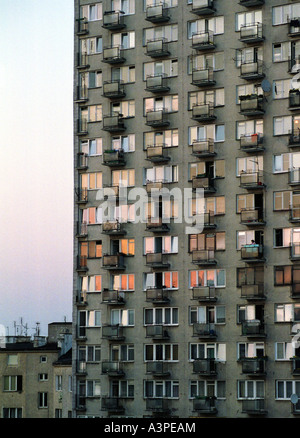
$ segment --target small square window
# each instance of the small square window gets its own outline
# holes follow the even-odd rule
[[[46,363],[47,361],[47,356],[40,356],[40,363]]]

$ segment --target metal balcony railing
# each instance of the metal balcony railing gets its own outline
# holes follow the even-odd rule
[[[264,40],[263,33],[263,27],[262,23],[255,23],[251,24],[246,24],[241,26],[240,31],[240,39],[242,42],[255,43],[260,42]]]
[[[169,266],[168,257],[169,254],[157,253],[147,253],[146,256],[146,265],[151,267],[154,268],[165,268]]]
[[[253,94],[254,95],[244,96],[240,96],[240,111],[242,115],[249,116],[263,115],[265,111],[264,112],[263,105],[263,96],[261,96]]]
[[[147,76],[146,81],[146,91],[149,91],[155,93],[165,92],[170,90],[170,88],[168,85],[168,79],[166,75],[164,74],[154,74],[156,75],[151,75]]]
[[[213,302],[217,301],[216,292],[215,288],[207,286],[208,287],[194,287],[192,291],[193,293],[193,300],[197,300],[200,302]]]
[[[254,134],[250,135],[242,135],[240,138],[240,149],[246,152],[257,152],[262,151],[264,150],[263,141],[263,136],[262,136],[258,134]]]
[[[291,297],[294,298],[298,299],[300,296],[300,281],[299,283],[297,282],[293,282],[291,286]]]
[[[125,152],[121,149],[117,150],[108,150],[104,151],[103,156],[103,164],[107,166],[112,167],[117,166],[115,167],[125,166],[126,162],[124,153]]]
[[[213,121],[217,118],[214,112],[214,105],[211,103],[206,104],[194,105],[192,108],[192,119],[202,122],[202,121],[209,122]]]
[[[170,122],[168,117],[168,113],[165,109],[162,109],[158,110],[152,110],[147,112],[146,115],[146,125],[153,127],[160,127],[169,126]]]
[[[206,31],[202,32],[196,33],[192,35],[192,48],[198,50],[198,51],[209,50],[213,49],[216,47],[214,41],[214,35],[212,31]]]
[[[103,361],[101,362],[102,366],[102,374],[105,374],[111,377],[122,377],[125,375],[124,371],[122,367],[122,363],[119,361]]]
[[[146,226],[147,231],[150,231],[156,233],[160,233],[164,232],[165,233],[170,231],[170,226],[169,228],[168,223],[164,223],[162,218],[161,217],[157,218],[153,217],[150,217],[147,219]]]
[[[76,362],[76,373],[80,375],[85,375],[87,372],[87,365],[86,361],[78,360]]]
[[[103,116],[103,127],[102,129],[109,132],[120,132],[125,130],[124,121],[122,115],[118,113],[115,114]]]
[[[267,413],[266,409],[265,408],[265,400],[263,399],[258,399],[250,400],[246,399],[248,400],[242,400],[242,411],[243,413],[252,414],[261,414],[263,415]]]
[[[123,224],[122,224],[117,221],[107,221],[102,224],[102,233],[106,234],[119,235],[126,234],[126,232],[123,228]]]
[[[89,25],[88,21],[84,18],[82,18],[77,20],[77,32],[76,30],[77,35],[84,35],[88,34],[89,30]]]
[[[125,337],[123,334],[123,327],[121,327],[118,325],[104,325],[102,328],[102,336],[105,340],[106,339],[113,341],[122,341],[126,338]]]
[[[103,303],[116,305],[125,304],[124,293],[117,290],[114,290],[104,289],[102,293],[102,301]]]
[[[213,14],[216,10],[214,7],[214,0],[192,0],[192,12],[198,15],[209,15]]]
[[[240,177],[240,186],[244,188],[252,190],[253,189],[260,189],[264,188],[263,177],[263,173],[261,172],[256,172],[244,171],[246,172],[241,172]]]
[[[154,304],[166,304],[170,302],[169,293],[169,291],[163,288],[148,288],[146,291],[146,301],[151,302]]]
[[[152,162],[165,162],[170,160],[170,158],[168,148],[164,147],[163,143],[162,145],[155,145],[147,146],[146,152],[147,160],[151,161]]]
[[[248,300],[263,300],[265,299],[264,290],[264,284],[262,283],[260,284],[245,284],[241,286],[241,298],[244,298]]]
[[[170,375],[170,371],[168,362],[160,361],[156,361],[152,362],[147,362],[146,365],[146,372],[156,377],[166,377]]]
[[[260,79],[264,77],[265,75],[263,72],[263,65],[262,61],[254,61],[250,62],[242,62],[240,68],[240,73],[242,78],[248,80]]]
[[[170,53],[168,49],[168,40],[165,38],[160,38],[158,39],[148,40],[146,44],[146,55],[152,57],[156,58],[157,57],[162,57],[170,55]]]
[[[193,177],[192,182],[192,188],[193,190],[200,189],[204,189],[204,192],[207,193],[212,193],[216,191],[215,187],[214,186],[214,181],[212,178],[200,175]]]
[[[154,23],[161,23],[166,22],[170,20],[169,10],[166,4],[167,3],[161,3],[157,5],[151,5],[147,7],[146,12],[146,20],[151,22]]]
[[[102,27],[109,30],[118,30],[122,29],[126,27],[126,25],[124,22],[124,12],[120,11],[105,11],[103,15],[103,22]]]
[[[243,245],[241,248],[241,259],[244,261],[251,262],[260,261],[264,261],[264,249],[263,245],[255,244],[251,244],[249,245]]]
[[[151,411],[158,413],[162,413],[166,414],[170,413],[171,409],[170,408],[170,400],[166,398],[147,398],[146,401],[146,410]]]
[[[291,37],[295,36],[299,36],[300,32],[300,18],[298,17],[296,18],[291,18],[288,23],[289,27],[288,33]]]
[[[193,326],[193,336],[198,336],[196,337],[203,338],[214,339],[218,336],[217,335],[215,328],[215,324],[211,323],[194,323]]]
[[[300,183],[300,168],[292,168],[294,169],[290,169],[288,175],[288,181],[289,185],[299,185]]]
[[[291,254],[290,256],[292,260],[300,260],[300,243],[291,243]]]
[[[86,170],[88,167],[88,155],[85,153],[80,152],[80,153],[77,154],[77,169],[84,170]]]
[[[265,2],[265,0],[240,0],[239,2],[241,5],[246,7],[259,6],[263,5]]]
[[[122,98],[126,96],[124,84],[124,82],[120,80],[110,80],[112,81],[107,81],[103,82],[103,96],[111,99]]]
[[[193,399],[193,411],[194,411],[200,414],[216,414],[217,412],[215,397],[201,397]]]
[[[88,270],[87,261],[87,256],[83,256],[81,255],[77,256],[77,271],[86,271]]]
[[[248,320],[242,322],[242,334],[243,336],[252,337],[264,337],[266,336],[264,324],[261,321],[257,320]]]
[[[217,262],[214,257],[215,257],[215,252],[212,248],[212,250],[196,250],[192,251],[192,263],[200,265],[215,265],[218,263]]]
[[[193,365],[193,373],[194,373],[205,376],[213,376],[217,374],[217,364],[215,359],[213,358],[207,358],[203,359],[198,359],[194,360]]]
[[[214,74],[213,70],[209,68],[204,68],[206,69],[194,69],[192,72],[192,84],[200,87],[209,86],[215,85],[216,81],[214,79]]]
[[[241,221],[240,219],[241,224],[252,226],[257,225],[264,225],[265,221],[264,223],[263,209],[257,208],[248,208],[246,209],[242,209],[241,212]]]
[[[152,338],[154,340],[168,340],[170,339],[168,331],[166,326],[161,325],[148,325],[150,326],[146,326],[146,337]]]
[[[263,358],[245,358],[241,359],[242,367],[242,372],[243,374],[252,375],[262,375],[266,374],[266,358],[262,357]]]
[[[289,108],[290,110],[299,109],[300,107],[300,90],[290,90],[289,95]]]
[[[103,62],[107,63],[112,64],[124,63],[126,59],[124,58],[123,54],[123,50],[122,46],[118,45],[116,46],[109,46],[104,48],[103,51]]]
[[[121,269],[125,269],[124,260],[124,256],[121,254],[113,254],[111,255],[103,255],[103,268],[106,269],[117,269],[117,270]]]
[[[101,398],[101,410],[107,411],[111,413],[123,413],[125,410],[121,403],[119,398],[117,397],[113,397],[105,396]]]
[[[209,157],[217,155],[214,149],[214,140],[212,139],[205,139],[207,140],[197,141],[193,141],[192,146],[192,154],[198,157]]]

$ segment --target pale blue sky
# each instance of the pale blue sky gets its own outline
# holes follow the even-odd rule
[[[13,334],[13,322],[22,318],[31,330],[40,321],[42,334],[47,334],[47,323],[63,320],[64,316],[70,321],[72,313],[72,243],[73,163],[72,112],[73,88],[73,0],[0,0],[1,25],[0,30],[0,152],[0,209],[0,323],[9,328],[9,334]]]

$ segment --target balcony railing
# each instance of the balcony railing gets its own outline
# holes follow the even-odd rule
[[[104,151],[103,156],[103,164],[110,167],[114,167],[114,166],[118,167],[125,166],[126,162],[124,153],[125,152],[121,149],[117,150],[108,150]]]
[[[192,144],[192,155],[196,156],[200,158],[207,157],[211,157],[216,155],[216,153],[214,149],[214,140],[212,139],[206,139],[208,140],[198,141],[194,141]]]
[[[121,341],[125,340],[125,336],[123,334],[123,327],[121,327],[118,325],[104,325],[102,328],[102,337],[111,341]]]
[[[169,228],[168,223],[164,223],[162,217],[156,218],[149,217],[147,220],[146,225],[146,230],[149,231],[156,233],[165,233],[170,231],[170,226]]]
[[[263,300],[266,298],[264,294],[264,284],[262,283],[260,284],[245,284],[241,286],[241,298],[244,298],[248,300]]]
[[[82,18],[77,20],[77,32],[76,32],[78,36],[80,36],[88,34],[89,30],[88,24],[89,24],[87,20],[84,18]]]
[[[150,326],[146,326],[146,337],[151,338],[154,340],[169,340],[170,338],[167,328],[162,325],[148,325]]]
[[[254,94],[253,95],[245,96],[240,96],[240,113],[243,115],[248,116],[252,116],[263,115],[265,111],[264,112],[263,105],[263,96],[259,96]]]
[[[76,225],[76,237],[79,238],[86,238],[88,234],[87,223],[88,222],[80,222],[78,221]]]
[[[77,169],[80,170],[86,170],[88,167],[88,155],[84,153],[80,152],[77,155]]]
[[[249,263],[254,262],[260,262],[264,261],[264,249],[263,245],[255,244],[250,244],[248,245],[243,245],[241,248],[241,257],[242,261],[249,262]]]
[[[76,398],[76,410],[83,411],[87,410],[86,409],[86,396],[84,396],[78,395]]]
[[[163,288],[150,288],[146,290],[146,300],[147,302],[151,302],[154,304],[166,304],[170,302],[169,293],[169,291]]]
[[[213,49],[216,47],[214,41],[214,35],[212,31],[203,31],[205,32],[196,33],[192,35],[192,48],[198,50],[198,51],[209,50]]]
[[[216,302],[217,300],[215,288],[207,286],[208,287],[194,287],[193,290],[193,300],[197,300],[200,302]]]
[[[147,398],[146,401],[146,410],[166,415],[170,413],[171,412],[170,405],[170,400],[166,398]]]
[[[264,40],[263,33],[263,28],[262,23],[253,23],[255,24],[250,24],[242,25],[240,29],[240,39],[242,42],[255,43],[260,42]]]
[[[243,336],[252,337],[264,337],[266,336],[264,324],[261,321],[257,320],[248,320],[242,322],[242,334]]]
[[[125,58],[124,59],[122,46],[108,46],[110,47],[105,47],[103,50],[103,57],[102,61],[106,63],[113,64],[124,63],[126,59]]]
[[[114,132],[118,132],[125,131],[124,121],[122,115],[118,113],[110,115],[104,116],[103,117],[103,130],[113,133]]]
[[[168,79],[166,75],[162,74],[157,74],[153,75],[147,76],[146,81],[146,91],[149,91],[155,93],[166,92],[170,90],[170,88],[168,85]]]
[[[162,110],[152,110],[147,112],[146,115],[146,125],[153,127],[160,127],[169,126],[170,122],[168,116],[168,112],[164,109],[160,109]]]
[[[216,82],[214,79],[214,74],[213,70],[209,68],[204,68],[206,69],[194,69],[192,72],[192,85],[198,86],[201,87],[212,86],[216,84]]]
[[[146,152],[147,160],[151,161],[152,162],[166,162],[170,160],[169,151],[168,147],[167,149],[163,144],[161,145],[155,145],[147,146]]]
[[[124,22],[124,13],[121,11],[108,11],[103,13],[103,22],[102,27],[106,29],[113,30],[118,30],[122,29],[126,27],[126,25]]]
[[[214,193],[216,190],[214,186],[214,181],[212,178],[198,175],[200,176],[197,176],[193,177],[192,182],[192,189],[194,190],[199,189],[203,189],[205,193]]]
[[[300,145],[300,129],[297,131],[293,131],[293,132],[289,134],[289,141],[288,146],[292,148],[295,147],[299,147]]]
[[[193,373],[194,373],[205,376],[213,376],[217,374],[217,364],[215,359],[211,358],[208,358],[204,359],[200,359],[194,360],[193,365]]]
[[[88,88],[86,86],[82,86],[82,85],[77,87],[77,93],[76,102],[79,103],[85,103],[88,99]]]
[[[192,12],[198,15],[212,15],[216,10],[214,7],[214,0],[192,0]]]
[[[292,370],[292,374],[295,375],[300,375],[300,357],[293,357],[292,359],[291,357]]]
[[[250,135],[242,135],[240,138],[240,149],[246,152],[259,152],[264,150],[263,141],[263,136],[262,136],[258,134],[254,134]]]
[[[105,374],[111,377],[122,377],[125,375],[124,371],[122,367],[122,363],[119,361],[102,361],[102,374]]]
[[[204,415],[211,414],[215,414],[218,412],[217,410],[215,401],[215,397],[199,397],[201,398],[197,398],[193,399],[193,411],[194,411],[200,414],[206,414]]]
[[[296,89],[298,90],[290,90],[289,95],[289,109],[292,110],[296,110],[300,108],[300,90]]]
[[[194,323],[193,326],[193,336],[201,338],[210,339],[214,339],[218,336],[217,335],[215,328],[215,324],[209,323]]]
[[[153,23],[161,23],[166,22],[170,20],[169,10],[166,4],[164,3],[160,3],[162,4],[148,6],[146,10],[146,20]]]
[[[215,265],[218,263],[217,262],[214,257],[215,257],[215,251],[213,250],[195,250],[193,251],[192,252],[192,263],[200,265]]]
[[[263,176],[262,172],[251,172],[247,171],[245,172],[241,172],[240,177],[240,187],[247,189],[253,190],[254,189],[264,189]]]
[[[147,362],[146,365],[146,372],[156,377],[166,377],[170,375],[170,371],[168,362],[158,361],[154,362]]]
[[[113,80],[109,81],[105,81],[103,84],[103,96],[109,98],[113,99],[114,98],[122,98],[126,96],[124,84],[124,82],[120,80]]]
[[[103,255],[103,268],[106,269],[117,270],[121,270],[125,269],[124,260],[124,256],[120,254],[116,254],[118,255]]]
[[[89,67],[89,64],[88,57],[87,53],[78,53],[77,58],[77,68],[80,69],[85,69]]]
[[[288,58],[288,72],[291,73],[298,73],[299,71],[299,67],[298,67],[300,59],[300,56],[298,55],[294,55]]]
[[[146,44],[146,55],[152,57],[156,58],[157,57],[162,57],[170,55],[170,53],[168,49],[168,40],[165,38],[160,38],[158,39],[148,40]]]
[[[241,5],[246,7],[259,6],[263,5],[265,2],[265,0],[240,0],[239,2]]]
[[[261,357],[259,358],[245,358],[241,359],[242,367],[242,372],[243,374],[252,375],[265,375],[266,373],[266,359],[265,357]]]
[[[77,135],[87,135],[88,131],[88,123],[87,119],[83,118],[81,118],[77,120]]]
[[[78,291],[77,295],[76,296],[76,305],[79,306],[86,306],[87,304],[87,292],[83,291]]]
[[[123,406],[121,405],[120,400],[118,397],[110,397],[106,396],[101,398],[101,410],[107,411],[111,413],[124,413],[125,410]]]
[[[147,182],[146,183],[146,192],[149,194],[161,191],[163,187],[163,181],[149,181]]]
[[[292,243],[291,246],[291,254],[290,256],[291,260],[300,260],[300,243]]]
[[[102,293],[102,302],[106,304],[117,305],[125,304],[124,293],[117,290],[114,290],[104,289]]]
[[[208,212],[204,212],[203,215],[203,228],[206,229],[211,229],[216,228],[215,217],[214,212],[210,211]]]
[[[263,72],[263,65],[262,61],[254,61],[252,62],[242,62],[240,68],[241,77],[244,79],[248,80],[252,80],[259,79],[263,78],[265,75]]]
[[[288,25],[289,23],[289,29],[288,33],[290,37],[297,36],[295,37],[299,36],[300,32],[300,19],[299,17],[297,18],[292,18],[290,19]]]
[[[252,400],[242,400],[242,413],[246,413],[250,415],[252,414],[256,415],[260,414],[263,415],[267,413],[267,412],[265,408],[265,400],[263,399],[256,399]]]
[[[87,256],[79,256],[81,255],[77,256],[77,271],[84,272],[88,271],[87,260]]]
[[[252,226],[259,225],[264,225],[265,223],[263,217],[263,209],[257,208],[250,208],[246,209],[242,209],[241,212],[241,224],[246,225]]]
[[[121,235],[126,234],[126,232],[123,228],[123,224],[121,224],[117,221],[107,221],[102,224],[102,233],[112,235]]]
[[[170,254],[156,253],[147,253],[146,256],[146,265],[151,267],[154,268],[165,268],[169,267],[168,256]]]
[[[289,174],[288,181],[289,185],[299,185],[300,183],[300,168],[294,168],[289,170]]]
[[[214,108],[213,104],[209,103],[210,104],[206,104],[194,105],[192,108],[192,119],[201,122],[211,122],[215,120],[217,118],[214,112]]]

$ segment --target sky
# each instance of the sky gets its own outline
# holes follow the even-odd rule
[[[72,277],[73,255],[72,244],[73,224],[73,123],[73,0],[0,0],[1,27],[0,31],[0,246],[0,325],[5,326],[7,335],[16,334],[15,322],[20,327],[21,320],[27,328],[27,334],[33,334],[38,321],[41,335],[47,335],[48,323],[67,320],[72,321]]]

